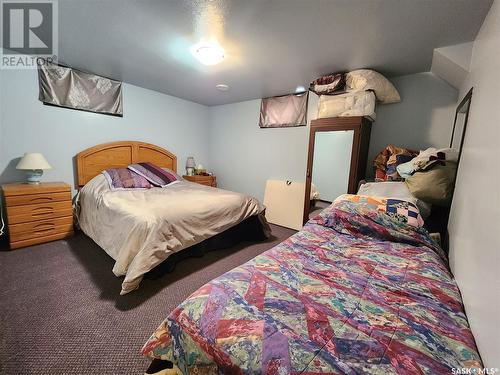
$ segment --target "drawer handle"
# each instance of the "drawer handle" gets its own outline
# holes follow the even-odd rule
[[[43,224],[39,224],[33,227],[35,233],[42,233],[50,231],[53,231],[55,228],[55,224],[51,223],[41,223]]]
[[[38,207],[34,209],[33,208],[32,216],[34,217],[41,216],[54,213],[54,208],[52,207]]]
[[[37,198],[33,198],[29,201],[32,202],[38,202],[47,201],[51,201],[54,199],[51,197],[35,197]]]

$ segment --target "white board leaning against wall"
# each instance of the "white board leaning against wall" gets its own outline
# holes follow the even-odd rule
[[[266,208],[266,218],[270,223],[297,230],[301,229],[303,225],[303,218],[305,182],[295,182],[279,180],[267,180],[264,198],[264,204]]]

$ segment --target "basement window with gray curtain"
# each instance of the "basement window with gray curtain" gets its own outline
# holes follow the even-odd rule
[[[307,123],[307,114],[308,92],[296,94],[266,98],[262,99],[261,103],[259,127],[261,128],[271,128],[290,127],[305,126]]]
[[[64,66],[52,64],[46,64],[38,66],[39,88],[39,100],[45,104],[86,111],[123,117],[122,96],[122,83],[100,76],[84,72]]]

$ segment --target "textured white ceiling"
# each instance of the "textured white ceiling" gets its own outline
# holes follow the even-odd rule
[[[59,55],[62,62],[74,67],[207,105],[216,105],[293,92],[298,85],[306,86],[312,79],[330,72],[369,67],[391,76],[430,70],[433,48],[473,41],[493,0],[60,0],[59,5]],[[190,47],[201,40],[216,40],[226,51],[226,59],[217,66],[202,66],[190,53]],[[215,86],[220,83],[229,84],[230,90],[226,92],[216,91]]]

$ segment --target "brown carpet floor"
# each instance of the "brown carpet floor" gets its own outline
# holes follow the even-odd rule
[[[150,361],[139,354],[141,347],[163,319],[184,299],[203,284],[274,246],[296,231],[272,225],[273,237],[266,241],[258,243],[244,242],[230,248],[213,251],[200,258],[191,258],[181,261],[174,271],[155,279],[149,278],[144,279],[139,290],[124,296],[119,295],[122,278],[115,277],[112,273],[113,260],[89,238],[80,233],[66,241],[58,241],[13,251],[0,251],[0,374],[142,374],[148,367]],[[6,244],[1,244],[0,248],[6,249]]]

